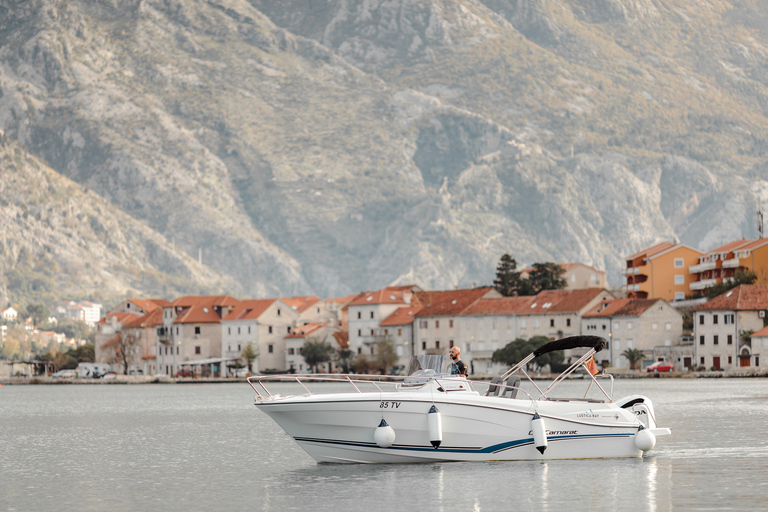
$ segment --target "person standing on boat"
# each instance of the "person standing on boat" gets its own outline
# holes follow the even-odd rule
[[[459,347],[455,346],[450,349],[450,356],[453,361],[451,369],[451,374],[454,375],[458,374],[460,377],[467,378],[467,368],[466,364],[461,361],[460,356],[461,351]]]

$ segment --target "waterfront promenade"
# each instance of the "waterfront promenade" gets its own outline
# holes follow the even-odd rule
[[[246,379],[232,377],[226,378],[210,377],[188,378],[176,378],[165,375],[147,376],[133,376],[118,375],[114,379],[57,378],[36,376],[37,377],[0,377],[0,385],[35,385],[39,384],[50,385],[68,384],[79,385],[154,384],[188,384],[235,383],[239,382],[246,383]],[[606,373],[610,373],[616,379],[650,379],[654,378],[671,379],[751,378],[768,378],[768,368],[751,368],[747,367],[718,371],[702,371],[680,372],[650,373],[643,370],[608,369]],[[535,373],[530,376],[535,380],[551,380],[555,375],[547,373]],[[470,380],[479,381],[489,381],[493,375],[473,375]],[[572,379],[586,379],[584,374],[568,377]]]

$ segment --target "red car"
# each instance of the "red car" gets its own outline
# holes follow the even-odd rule
[[[658,361],[646,367],[646,372],[667,372],[674,371],[674,364],[664,361]]]
[[[189,370],[181,370],[177,372],[176,376],[179,377],[195,377],[195,375],[193,371]]]

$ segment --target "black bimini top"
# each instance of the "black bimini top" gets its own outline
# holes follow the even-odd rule
[[[606,344],[606,340],[599,336],[585,335],[583,336],[572,336],[550,342],[543,345],[537,349],[533,353],[535,357],[554,351],[571,349],[576,348],[594,348],[597,353],[605,348]]]

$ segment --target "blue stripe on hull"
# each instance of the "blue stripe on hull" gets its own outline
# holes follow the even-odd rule
[[[299,437],[295,437],[296,441],[310,442],[324,444],[331,444],[381,449],[386,450],[417,451],[435,452],[435,448],[431,447],[405,446],[393,445],[384,449],[373,443]],[[473,453],[480,454],[497,453],[511,449],[533,444],[533,438],[528,438],[498,444],[482,448],[458,448],[440,447],[439,452],[458,453]],[[553,436],[548,438],[548,441],[577,440],[605,438],[630,437],[635,434],[617,433],[615,434],[596,434]]]

